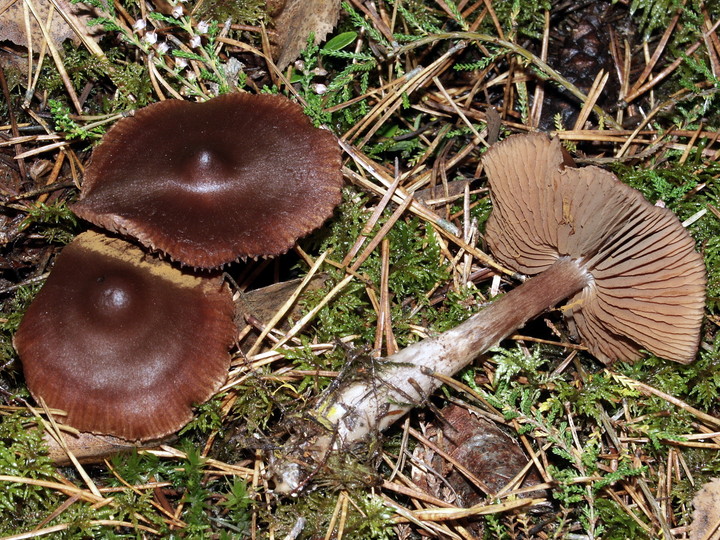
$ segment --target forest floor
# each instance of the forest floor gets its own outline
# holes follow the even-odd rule
[[[666,0],[599,1],[489,0],[287,0],[117,0],[70,4],[62,0],[14,0],[0,9],[0,385],[0,535],[4,538],[281,538],[720,539],[720,430],[720,1]],[[202,101],[227,92],[280,93],[300,103],[311,120],[336,134],[343,149],[343,201],[324,225],[283,256],[227,264],[222,273],[237,302],[238,336],[227,381],[180,432],[156,444],[102,448],[80,464],[46,445],[59,431],[49,411],[31,397],[11,338],[65,245],[90,226],[72,213],[92,151],[108,129],[133,110],[167,99]],[[386,431],[308,465],[293,494],[280,493],[277,468],[315,403],[332,384],[381,372],[382,359],[418,341],[453,328],[523,282],[516,273],[503,273],[484,240],[485,225],[493,209],[482,159],[487,148],[513,134],[535,131],[558,137],[578,166],[598,165],[675,214],[692,237],[707,267],[707,296],[697,355],[687,366],[643,352],[637,361],[605,364],[593,356],[556,309],[545,312],[476,360]],[[447,440],[449,426],[457,430],[458,446]]]

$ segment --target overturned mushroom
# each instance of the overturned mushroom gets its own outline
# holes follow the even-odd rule
[[[176,431],[192,418],[192,405],[206,401],[224,382],[229,364],[229,349],[235,334],[232,298],[219,278],[193,276],[147,255],[132,244],[91,232],[80,235],[61,252],[47,281],[27,311],[14,338],[29,389],[34,397],[44,399],[48,406],[66,411],[66,423],[82,431],[114,435],[131,441],[156,439]]]
[[[378,380],[351,383],[333,390],[313,409],[319,425],[332,426],[324,435],[309,441],[295,440],[291,451],[320,456],[333,447],[345,448],[373,432],[386,428],[442,384],[434,374],[452,375],[532,318],[567,298],[571,299],[561,310],[573,320],[590,352],[605,362],[638,359],[640,348],[681,363],[691,362],[696,354],[704,305],[705,271],[702,257],[694,251],[694,242],[671,211],[650,205],[637,191],[622,184],[614,175],[596,167],[568,168],[559,141],[539,134],[512,137],[490,149],[484,159],[494,205],[485,237],[501,263],[526,273],[537,275],[453,329],[410,346],[387,358],[379,370]],[[275,465],[279,491],[292,491],[303,485],[299,466],[285,462]]]
[[[484,161],[491,187],[493,212],[487,224],[486,237],[493,253],[503,264],[526,274],[558,273],[561,279],[551,280],[562,298],[570,298],[563,310],[575,323],[591,353],[605,362],[637,359],[641,348],[662,357],[684,363],[692,361],[696,354],[704,305],[705,269],[702,257],[694,251],[694,242],[671,212],[648,203],[639,192],[623,184],[611,173],[596,167],[564,168],[559,140],[536,134],[511,138],[489,151]],[[534,294],[540,302],[544,303],[544,293],[541,289]],[[545,302],[544,309],[555,304]]]
[[[203,103],[169,100],[151,105],[118,122],[94,151],[83,185],[80,200],[71,208],[81,217],[101,227],[137,238],[144,245],[164,252],[177,261],[195,267],[216,267],[240,258],[278,255],[288,250],[298,238],[321,226],[339,202],[342,183],[340,149],[333,135],[328,131],[313,127],[298,105],[281,96],[240,94],[224,95]]]

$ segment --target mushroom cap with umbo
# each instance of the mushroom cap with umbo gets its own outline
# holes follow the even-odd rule
[[[36,399],[42,398],[51,407],[67,411],[65,422],[81,431],[113,435],[129,440],[147,440],[160,438],[177,430],[192,418],[191,407],[209,399],[225,380],[230,361],[229,349],[237,333],[232,319],[234,307],[229,291],[218,277],[198,277],[182,271],[126,242],[93,232],[87,232],[80,235],[61,252],[47,281],[25,314],[14,339],[29,389]]]
[[[234,93],[221,96],[202,103],[168,100],[151,105],[118,122],[94,151],[86,172],[79,201],[71,207],[77,215],[101,227],[137,238],[142,244],[166,253],[173,259],[189,266],[209,268],[223,265],[241,258],[279,255],[293,246],[297,239],[320,226],[331,214],[341,198],[342,177],[340,148],[330,131],[314,127],[299,105],[281,96]]]
[[[574,323],[592,354],[604,361],[638,359],[643,348],[661,357],[685,363],[692,361],[696,355],[704,307],[706,275],[702,256],[695,251],[695,242],[671,211],[651,204],[636,190],[624,184],[613,174],[597,167],[569,168],[559,140],[540,134],[512,136],[491,148],[484,159],[493,201],[493,212],[487,223],[486,239],[494,255],[504,265],[530,275],[541,273],[563,256],[574,260],[581,270],[589,274],[588,284],[563,306],[564,314]]]

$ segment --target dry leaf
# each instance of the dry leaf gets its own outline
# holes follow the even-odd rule
[[[693,515],[693,520],[691,525],[690,540],[716,540],[720,539],[720,478],[715,478],[704,485],[702,489],[698,492],[693,500],[693,505],[695,509]]]
[[[302,279],[294,279],[289,281],[278,283],[243,293],[236,302],[235,324],[239,328],[246,326],[246,319],[250,317],[260,325],[265,325],[286,302],[290,298],[302,281]],[[277,327],[283,330],[289,330],[290,326],[287,321],[300,317],[303,307],[297,302]],[[306,287],[304,292],[317,290],[325,284],[328,278],[326,274],[321,273],[314,276]],[[242,351],[247,352],[260,334],[259,330],[255,329],[248,333],[240,345]]]
[[[500,491],[528,464],[528,460],[517,441],[494,423],[460,406],[450,405],[440,410],[439,418],[425,428],[425,436],[494,492]],[[411,470],[412,479],[420,489],[435,497],[460,507],[467,508],[483,503],[486,495],[450,462],[430,448],[420,444],[413,451],[414,464]],[[471,518],[464,524],[473,537],[483,537],[483,523]],[[532,469],[525,476],[522,486],[529,487],[538,484],[542,481],[536,471]],[[528,497],[546,496],[539,490],[524,495]]]
[[[60,49],[61,43],[67,39],[72,39],[75,43],[79,43],[80,39],[53,5],[51,0],[0,0],[0,41],[7,40],[24,47],[28,47],[28,39],[25,21],[25,12],[26,8],[30,24],[30,33],[33,50],[37,53],[45,39],[40,27],[29,6],[23,6],[27,2],[31,2],[42,22],[46,26],[51,6],[53,10],[51,22],[48,28],[49,35],[56,48]],[[98,16],[97,12],[92,8],[83,4],[72,4],[66,0],[57,0],[57,3],[68,17],[74,21],[76,27],[90,36],[93,32],[88,28],[87,21]]]
[[[300,52],[305,49],[309,35],[314,33],[315,43],[321,42],[334,27],[338,20],[340,9],[340,0],[288,0],[280,14],[275,18],[277,67],[282,70],[297,58]]]
[[[426,436],[481,480],[491,489],[496,492],[504,488],[528,463],[528,459],[517,442],[494,423],[462,407],[455,405],[449,405],[441,410],[441,418],[426,430]],[[419,486],[438,498],[443,498],[459,506],[468,507],[478,504],[483,500],[484,494],[449,463],[433,452],[418,445],[415,455],[419,462],[424,462],[431,466],[432,470],[442,475],[442,481],[416,468],[413,469],[413,479]],[[539,484],[542,480],[532,468],[525,477],[523,488]],[[444,488],[451,488],[453,498],[448,498],[443,492]],[[542,496],[541,492],[533,492],[530,496]],[[425,452],[422,456],[418,452]]]

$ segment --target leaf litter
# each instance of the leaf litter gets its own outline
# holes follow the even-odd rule
[[[308,46],[280,61],[269,45],[280,21],[232,19],[216,21],[193,18],[192,3],[181,4],[181,15],[151,3],[116,4],[100,23],[109,35],[100,42],[102,56],[87,39],[40,63],[22,55],[27,35],[16,44],[26,72],[3,69],[3,199],[2,288],[3,412],[0,455],[2,534],[113,535],[392,538],[434,537],[539,538],[683,538],[693,530],[693,497],[720,469],[718,419],[718,303],[720,296],[720,204],[716,101],[718,82],[717,10],[690,1],[682,12],[669,0],[660,11],[650,3],[636,2],[634,16],[616,5],[612,15],[639,29],[626,40],[596,12],[588,14],[572,1],[566,8],[574,20],[538,2],[354,2],[344,3],[337,22],[328,14],[290,41]],[[47,411],[30,404],[9,338],[62,245],[83,229],[63,205],[74,198],[92,142],[127,109],[169,97],[200,99],[236,89],[279,91],[296,97],[314,121],[330,126],[347,152],[345,201],[326,227],[286,257],[227,268],[238,294],[302,276],[319,261],[325,284],[310,291],[290,284],[298,299],[276,301],[290,317],[240,317],[240,346],[222,393],[196,411],[195,420],[177,436],[156,447],[87,466],[55,467],[30,428],[40,422],[55,431]],[[435,393],[398,428],[318,464],[301,498],[278,498],[268,480],[276,450],[308,406],[335,378],[365,376],[378,369],[378,359],[424,337],[452,327],[519,282],[483,252],[482,232],[491,207],[479,158],[487,142],[539,126],[541,120],[579,161],[609,167],[653,200],[662,200],[687,224],[709,268],[708,301],[701,350],[694,363],[680,367],[650,356],[637,364],[604,367],[586,353],[557,315],[550,311]],[[463,510],[444,489],[428,492],[413,472],[421,468],[442,484],[461,469],[438,463],[439,476],[416,459],[427,445],[427,424],[443,425],[441,408],[448,401],[479,411],[496,426],[524,456],[515,474],[540,476],[544,494],[483,492],[490,474],[483,468],[463,477],[463,485],[479,495]],[[610,63],[580,69],[583,51],[567,52],[564,24],[583,33],[582,48],[600,43],[610,51]],[[549,96],[558,89],[573,114],[553,112]],[[47,162],[42,175],[25,172],[41,160]],[[598,75],[600,68],[614,73],[606,82]],[[600,99],[612,89],[618,100]],[[237,76],[225,76],[239,62]]]

